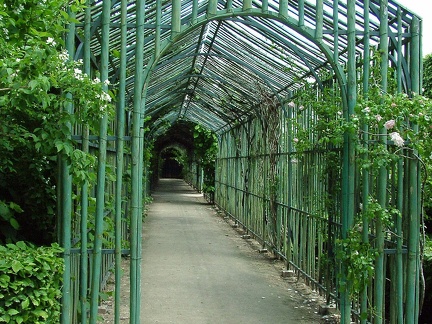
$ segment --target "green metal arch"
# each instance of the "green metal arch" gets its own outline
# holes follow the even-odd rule
[[[346,77],[343,71],[343,67],[334,60],[334,55],[330,48],[321,40],[316,38],[312,29],[305,26],[298,26],[296,21],[289,17],[285,17],[272,12],[267,12],[265,13],[257,9],[251,9],[243,10],[235,9],[230,12],[226,9],[217,12],[214,16],[201,18],[193,25],[184,27],[181,31],[170,39],[161,44],[161,49],[159,55],[153,54],[143,74],[142,96],[141,99],[143,103],[147,87],[151,74],[164,54],[168,52],[175,43],[194,30],[214,20],[225,20],[232,19],[236,17],[253,16],[276,20],[282,23],[288,27],[294,30],[316,45],[320,49],[327,59],[332,68],[341,87],[342,106],[344,111],[348,110],[347,85]],[[265,29],[261,25],[257,24],[256,28]]]

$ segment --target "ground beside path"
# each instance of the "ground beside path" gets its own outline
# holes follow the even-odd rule
[[[280,274],[284,263],[272,259],[269,255],[258,252],[259,245],[255,241],[242,238],[241,233],[232,227],[228,221],[182,180],[176,179],[161,179],[157,189],[152,195],[153,199],[143,226],[141,281],[141,323],[210,324],[222,323],[232,324],[320,323],[321,318],[317,313],[320,298],[303,284],[293,279],[283,279]],[[122,323],[128,323],[128,314],[122,314]]]

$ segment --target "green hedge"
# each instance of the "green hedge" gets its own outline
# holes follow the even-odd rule
[[[22,242],[18,242],[15,244],[8,244],[5,246],[0,246],[0,322],[13,323],[59,323],[60,319],[61,303],[60,304],[63,268],[63,260],[60,256],[62,250],[58,244],[54,244],[50,247],[38,247]]]

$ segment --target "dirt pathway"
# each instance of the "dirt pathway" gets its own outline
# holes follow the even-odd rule
[[[178,324],[231,323],[263,324],[270,323],[320,323],[320,317],[317,313],[318,296],[306,289],[303,284],[288,282],[279,276],[284,264],[272,259],[267,255],[258,253],[253,241],[242,238],[239,232],[231,227],[229,222],[214,210],[204,199],[181,180],[171,179],[161,179],[143,226],[141,323],[174,323]]]

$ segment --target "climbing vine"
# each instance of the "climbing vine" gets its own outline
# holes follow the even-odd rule
[[[391,171],[399,160],[408,158],[421,161],[421,167],[432,165],[432,103],[430,99],[416,93],[409,94],[397,93],[394,80],[389,81],[389,92],[384,92],[379,89],[380,78],[372,77],[373,89],[365,96],[358,94],[355,113],[348,118],[343,114],[338,87],[328,87],[321,91],[317,91],[312,84],[305,84],[303,90],[289,104],[296,112],[293,142],[298,155],[314,150],[319,150],[328,156],[341,149],[345,135],[349,133],[354,142],[356,167],[360,173],[365,172],[377,173],[380,168],[385,167]],[[401,217],[400,212],[394,207],[396,203],[394,198],[389,206],[382,206],[371,194],[366,205],[358,208],[355,224],[344,239],[337,240],[336,259],[347,268],[347,280],[341,281],[341,284],[349,283],[350,287],[339,287],[343,289],[349,288],[351,294],[359,294],[366,285],[374,272],[377,250],[374,240],[365,240],[362,234],[364,222],[374,225],[378,220],[382,225],[386,238],[396,234],[391,232],[394,220]],[[430,199],[430,193],[426,191],[424,199]]]
[[[277,246],[279,241],[277,237],[277,205],[278,177],[277,166],[279,147],[280,133],[280,116],[281,106],[277,97],[265,91],[262,87],[258,86],[260,98],[260,115],[262,120],[264,140],[266,144],[266,153],[268,154],[269,162],[269,167],[266,180],[268,188],[269,206],[268,213],[266,216],[266,222],[269,226],[269,238],[271,246]]]
[[[397,217],[402,217],[400,211],[392,207],[385,208],[380,205],[376,199],[369,197],[367,207],[357,218],[352,228],[345,239],[340,239],[336,240],[336,257],[344,266],[347,272],[346,280],[340,282],[343,284],[347,283],[348,287],[342,286],[339,288],[342,290],[348,288],[353,298],[358,298],[359,295],[367,285],[374,272],[375,266],[375,260],[378,255],[378,251],[372,242],[363,240],[363,228],[365,220],[372,223],[378,220],[382,221],[385,230],[391,233],[391,229],[394,221]]]

